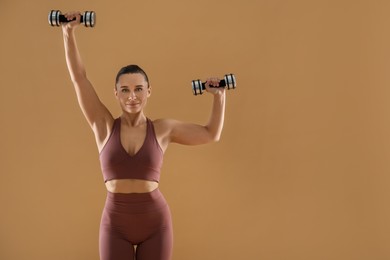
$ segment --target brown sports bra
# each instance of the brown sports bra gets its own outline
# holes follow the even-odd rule
[[[100,153],[100,163],[105,183],[106,182],[113,179],[139,179],[159,182],[160,176],[160,172],[163,160],[163,153],[159,144],[156,138],[153,124],[151,120],[147,117],[147,127],[146,136],[143,144],[139,151],[132,156],[128,154],[121,144],[120,135],[121,123],[121,119],[119,116],[114,122],[112,132],[107,142]]]

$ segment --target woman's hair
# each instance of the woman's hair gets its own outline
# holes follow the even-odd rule
[[[149,80],[147,75],[144,70],[137,65],[128,65],[120,69],[116,77],[115,84],[115,86],[118,82],[120,76],[124,74],[134,74],[138,73],[143,75],[149,87]]]

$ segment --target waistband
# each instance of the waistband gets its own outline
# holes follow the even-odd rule
[[[158,187],[156,189],[150,192],[140,193],[114,193],[107,191],[107,199],[116,201],[121,202],[146,202],[161,199],[159,198],[164,197]]]
[[[140,213],[153,212],[158,211],[168,206],[166,201],[164,197],[158,188],[151,192],[145,193],[115,193],[107,192],[107,194],[105,206],[105,210],[109,212],[123,213],[128,214]]]

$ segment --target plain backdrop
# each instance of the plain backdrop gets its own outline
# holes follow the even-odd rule
[[[238,259],[269,260],[390,260],[390,137],[390,28],[390,1],[352,0],[180,0],[104,1],[0,0],[0,234],[0,260],[98,260],[98,236],[100,219],[106,194],[93,135],[80,111],[66,67],[61,29],[48,26],[47,16],[50,9],[92,11],[97,13],[96,27],[92,29],[83,27],[76,29],[79,47],[88,75],[101,99],[116,118],[121,112],[113,93],[115,75],[120,68],[128,64],[138,64],[148,72],[153,90],[146,112],[149,118],[170,118],[202,124],[207,123],[212,102],[212,95],[192,96],[190,80],[235,73],[238,83],[237,89],[228,91],[225,124],[221,142],[200,146],[171,145],[165,154],[160,187],[172,209],[174,228],[174,260],[234,260]]]

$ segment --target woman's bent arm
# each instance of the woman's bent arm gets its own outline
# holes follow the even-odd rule
[[[206,90],[213,95],[213,103],[210,118],[206,125],[202,125],[187,123],[169,119],[156,122],[162,124],[162,128],[167,130],[164,136],[167,136],[166,144],[172,142],[187,145],[199,145],[219,141],[223,129],[225,110],[225,100],[226,98],[225,89],[219,88],[210,88],[209,85],[218,85],[219,80],[216,79],[212,80],[208,80],[206,84]]]

